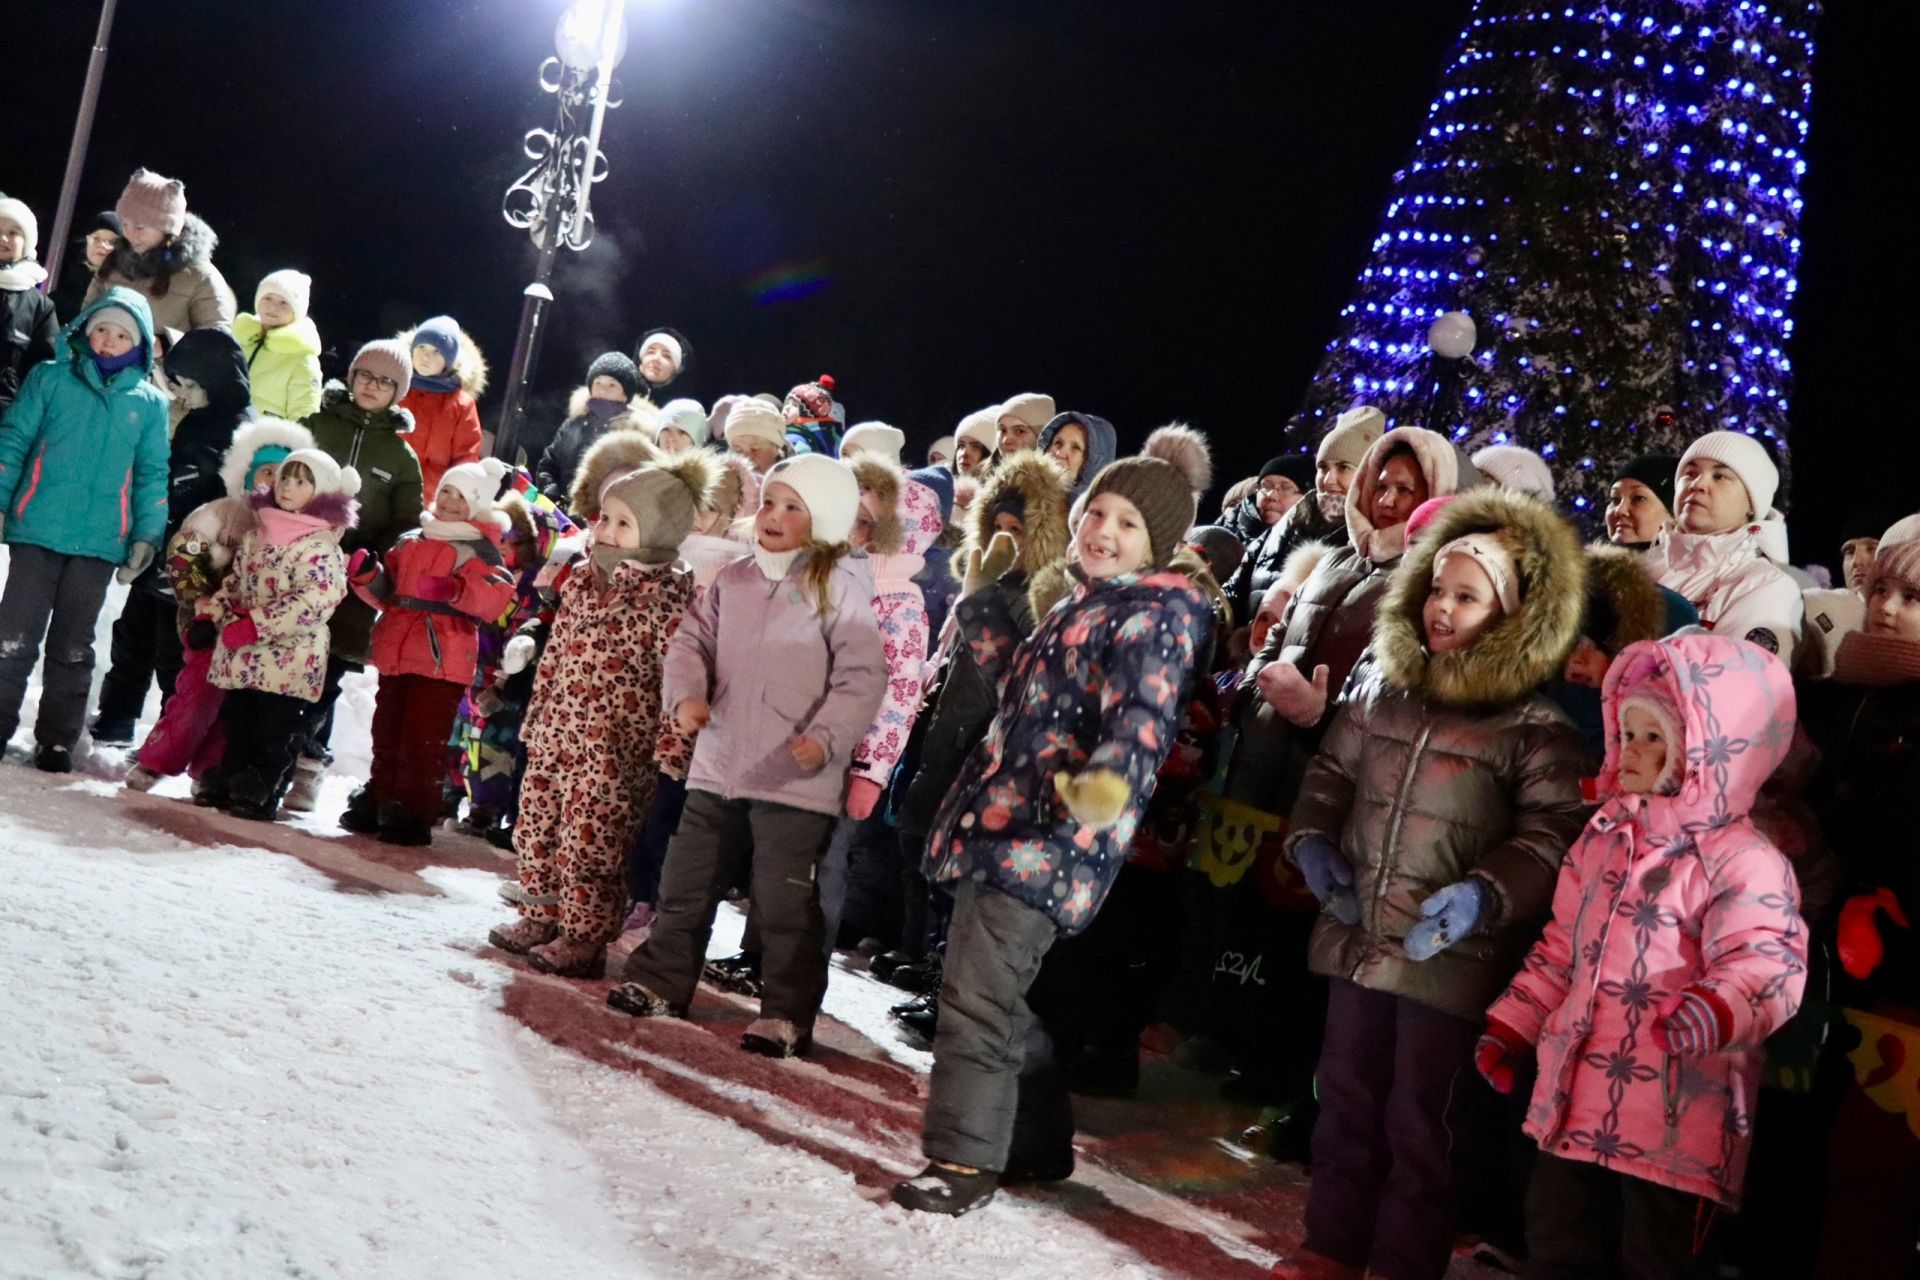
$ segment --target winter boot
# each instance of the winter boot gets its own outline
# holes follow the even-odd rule
[[[151,790],[160,780],[161,775],[136,762],[128,770],[124,778],[124,784],[130,790],[143,793]]]
[[[220,809],[224,809],[228,803],[229,795],[226,777],[218,768],[210,769],[195,781],[192,791],[192,801],[196,806]]]
[[[559,927],[556,923],[522,919],[511,925],[496,927],[489,932],[488,939],[493,946],[513,954],[525,955],[533,948],[552,941],[559,935]]]
[[[132,744],[135,731],[135,718],[127,716],[108,716],[103,714],[97,716],[90,727],[90,735],[97,745],[127,746]]]
[[[635,1017],[646,1018],[659,1018],[663,1017],[686,1018],[686,1006],[674,1006],[639,982],[625,981],[616,984],[608,991],[607,1002],[610,1007]]]
[[[352,833],[369,835],[376,834],[380,828],[378,805],[370,783],[358,788],[351,793],[346,807],[340,815],[339,822],[341,828]]]
[[[259,821],[272,821],[277,816],[278,804],[274,786],[248,769],[232,777],[228,784],[225,811],[234,816]]]
[[[893,974],[903,968],[918,963],[919,958],[903,950],[894,949],[882,952],[871,960],[868,971],[876,980],[891,984]]]
[[[605,976],[606,948],[604,942],[590,942],[561,936],[526,952],[529,965],[537,971],[563,977],[597,980]]]
[[[390,802],[381,808],[378,834],[377,839],[382,843],[401,846],[418,847],[431,845],[432,839],[431,828],[414,817],[399,802]]]
[[[933,1043],[937,1031],[938,1017],[938,995],[929,993],[890,1009],[889,1016],[905,1031],[929,1045]]]
[[[929,955],[897,968],[889,975],[883,978],[885,982],[900,989],[918,994],[937,992],[941,981],[942,961],[939,955]]]
[[[513,829],[511,825],[501,825],[489,829],[485,835],[486,841],[495,848],[510,852],[513,852]]]
[[[948,1168],[936,1162],[930,1164],[915,1178],[896,1184],[891,1193],[893,1202],[911,1210],[958,1217],[991,1202],[1000,1179],[994,1171],[980,1170],[968,1173]]]
[[[741,1047],[750,1052],[773,1058],[788,1058],[806,1056],[811,1048],[811,1035],[800,1031],[793,1023],[784,1019],[772,1019],[763,1017],[752,1022],[742,1037]]]
[[[72,758],[70,748],[42,743],[37,746],[34,761],[36,768],[43,772],[57,774],[71,773],[73,768]]]
[[[321,783],[326,765],[324,761],[303,754],[297,760],[293,774],[292,784],[283,801],[284,806],[288,811],[305,813],[314,811],[318,803]],[[347,827],[351,832],[359,829]],[[344,816],[341,824],[345,826]]]
[[[759,997],[761,990],[760,956],[743,952],[730,957],[708,961],[702,968],[702,980],[721,989],[750,997]]]
[[[1310,1160],[1310,1140],[1318,1113],[1318,1102],[1309,1094],[1290,1103],[1264,1108],[1258,1121],[1241,1132],[1237,1143],[1248,1150],[1265,1155],[1276,1162],[1307,1164]]]

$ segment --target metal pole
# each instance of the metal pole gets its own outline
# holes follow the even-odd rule
[[[45,264],[48,274],[46,289],[57,287],[65,248],[72,224],[79,183],[104,73],[110,31],[118,0],[104,0],[91,54],[81,102],[71,142]]]
[[[545,310],[554,298],[549,284],[560,238],[552,217],[554,200],[549,198],[542,245],[534,280],[523,292],[523,302],[507,384],[506,396],[494,442],[494,455],[512,466],[524,465],[517,455],[519,430],[524,416],[524,401],[545,329]]]

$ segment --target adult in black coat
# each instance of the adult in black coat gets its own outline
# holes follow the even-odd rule
[[[223,456],[240,426],[253,419],[245,353],[224,328],[201,328],[188,331],[168,352],[160,367],[177,406],[187,406],[171,438],[167,539],[196,508],[226,494],[220,471]],[[183,663],[182,643],[177,627],[176,604],[163,569],[164,547],[138,576],[112,633],[111,668],[104,680],[93,732],[95,742],[129,742],[152,681],[158,676],[164,706]]]

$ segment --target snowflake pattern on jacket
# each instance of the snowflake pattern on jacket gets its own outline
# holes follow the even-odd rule
[[[936,816],[928,846],[928,875],[937,883],[972,878],[1049,914],[1067,936],[1089,925],[1127,857],[1134,835],[1185,715],[1192,671],[1210,630],[1210,607],[1185,576],[1170,571],[1091,581],[1074,569],[1075,587],[1018,646],[1000,594],[982,591],[955,606],[961,632],[983,672],[999,692],[998,710],[985,739],[975,747]],[[1061,770],[1076,775],[1091,769],[1110,770],[1128,783],[1130,801],[1114,825],[1099,831],[1079,825],[1058,796],[1052,778]]]
[[[1692,634],[1631,645],[1612,666],[1605,682],[1606,764],[1597,782],[1604,802],[1564,861],[1547,930],[1487,1016],[1538,1047],[1539,1073],[1524,1128],[1544,1150],[1736,1207],[1743,1184],[1765,1039],[1797,1011],[1806,980],[1807,942],[1792,866],[1748,817],[1756,796],[1787,753],[1795,722],[1795,698],[1786,668],[1758,647],[1729,637]],[[1619,793],[1619,706],[1627,694],[1658,685],[1682,712],[1686,750],[1680,789],[1674,797]],[[1705,992],[1717,1005],[1728,1039],[1721,1051],[1698,1057],[1665,1056],[1652,1040],[1651,1027],[1663,1002],[1687,988]]]

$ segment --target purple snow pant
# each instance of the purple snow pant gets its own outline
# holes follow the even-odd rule
[[[215,649],[196,650],[187,646],[184,651],[185,663],[175,682],[171,697],[166,700],[160,717],[138,751],[138,763],[156,774],[171,776],[186,772],[196,779],[220,762],[226,738],[219,716],[227,691],[211,685],[207,679]]]
[[[1312,1136],[1312,1182],[1306,1214],[1305,1250],[1388,1280],[1438,1280],[1446,1272],[1452,1249],[1449,1107],[1457,1079],[1469,1070],[1480,1026],[1406,998],[1379,993],[1339,978],[1331,982],[1325,1037],[1316,1078],[1322,1110]]]

